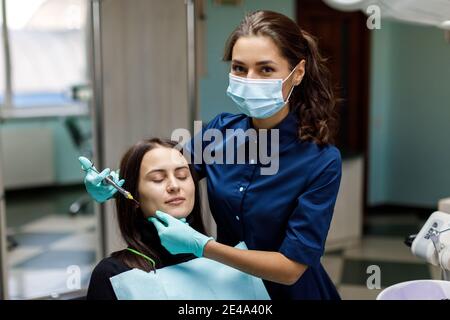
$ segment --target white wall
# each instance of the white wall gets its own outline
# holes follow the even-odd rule
[[[187,54],[186,19],[186,8],[184,0],[135,0],[131,1],[115,0],[106,0],[102,2],[101,24],[102,28],[103,90],[104,107],[101,118],[104,161],[100,167],[118,168],[120,160],[126,149],[139,140],[153,136],[170,138],[172,131],[176,128],[188,128]],[[123,248],[115,219],[112,200],[107,204],[106,217],[107,253]]]

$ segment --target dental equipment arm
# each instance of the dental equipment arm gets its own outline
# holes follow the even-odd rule
[[[420,231],[416,236],[411,246],[411,250],[413,254],[427,261],[432,264],[441,268],[442,274],[444,280],[450,281],[450,214],[436,210],[428,219]]]

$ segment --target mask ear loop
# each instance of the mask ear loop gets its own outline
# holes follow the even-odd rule
[[[285,104],[289,102],[290,97],[293,91],[296,86],[297,85],[294,85],[292,86],[287,98],[284,102]],[[298,66],[298,64],[291,72],[282,82],[283,83],[288,79],[289,79],[294,72]]]

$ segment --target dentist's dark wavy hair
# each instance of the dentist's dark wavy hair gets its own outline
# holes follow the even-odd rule
[[[156,268],[161,267],[161,258],[164,257],[167,261],[175,258],[162,246],[156,229],[152,223],[147,221],[141,209],[131,201],[122,196],[116,196],[115,204],[118,218],[118,222],[121,234],[128,247],[138,251],[153,259],[156,263]],[[140,141],[132,146],[124,155],[121,161],[120,168],[120,175],[121,179],[125,179],[124,189],[130,192],[137,201],[139,201],[138,190],[139,177],[141,164],[143,158],[146,153],[158,147],[170,148],[174,148],[178,145],[174,141],[155,138]],[[193,165],[189,163],[189,169],[195,185],[195,201],[193,209],[187,219],[190,226],[201,233],[206,234],[202,218],[200,198],[200,193],[197,176]],[[146,259],[128,250],[122,250],[110,254],[121,261],[127,266],[131,268],[137,268],[148,272],[153,270],[152,264]]]
[[[299,122],[299,138],[303,141],[313,141],[320,145],[333,144],[337,128],[337,114],[335,110],[337,101],[334,95],[329,71],[325,63],[326,61],[320,54],[316,39],[301,28],[292,20],[288,17],[279,13],[271,11],[257,11],[246,15],[239,25],[232,33],[228,39],[223,57],[223,61],[231,61],[233,48],[239,38],[245,36],[261,35],[270,37],[279,49],[282,55],[288,60],[291,71],[302,60],[306,60],[305,74],[300,85],[296,86],[293,91],[289,102],[291,110],[296,110]]]

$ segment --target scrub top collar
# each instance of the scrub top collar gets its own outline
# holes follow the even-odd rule
[[[280,146],[286,146],[294,141],[298,140],[298,126],[299,128],[298,116],[295,109],[290,111],[286,117],[278,124],[275,127],[268,130],[268,137],[270,137],[271,130],[275,129],[279,129]],[[252,123],[252,118],[247,116],[247,120],[245,123],[246,128],[242,128],[245,130],[251,128],[255,129]],[[270,144],[270,139],[268,139],[268,140]],[[257,131],[258,134],[258,130]]]

